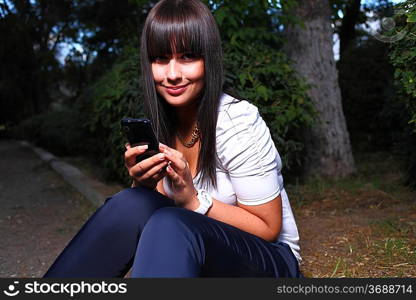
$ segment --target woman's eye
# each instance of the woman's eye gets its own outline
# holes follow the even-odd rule
[[[199,59],[199,56],[193,53],[186,53],[182,55],[182,59],[186,61],[191,61]]]
[[[154,58],[153,61],[157,63],[165,63],[169,62],[169,58],[166,56],[158,56]]]

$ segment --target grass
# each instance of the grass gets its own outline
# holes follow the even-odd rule
[[[382,277],[401,277],[410,275],[415,276],[416,260],[416,251],[415,243],[411,241],[407,231],[396,230],[389,222],[385,224],[370,225],[370,231],[365,234],[353,236],[345,252],[348,253],[341,259],[344,264],[342,272],[334,272],[340,277],[349,277],[353,275],[359,276],[363,270],[359,267],[371,267],[374,275],[378,275]]]
[[[415,270],[416,268],[416,249],[414,241],[413,242],[407,237],[389,237],[381,238],[370,233],[365,235],[358,235],[352,238],[345,246],[340,256],[334,258],[331,271],[326,275],[317,277],[329,277],[333,278],[352,277],[412,277],[416,276]]]
[[[294,210],[300,233],[303,262],[302,269],[307,277],[416,277],[416,202],[416,193],[403,185],[402,177],[397,160],[389,154],[380,152],[362,155],[356,160],[357,172],[354,176],[338,180],[330,180],[314,179],[302,184],[288,186],[287,190]]]

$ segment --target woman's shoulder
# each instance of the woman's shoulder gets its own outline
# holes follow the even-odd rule
[[[279,159],[270,131],[265,122],[260,115],[257,107],[246,100],[238,100],[226,94],[221,98],[221,103],[216,132],[216,146],[217,154],[221,163],[224,168],[235,175],[240,173],[241,176],[251,174],[262,174],[279,166]]]
[[[253,122],[256,122],[260,116],[258,109],[255,105],[246,100],[237,99],[225,93],[221,97],[220,102],[218,118],[218,124],[220,129],[224,127],[235,126],[248,126],[253,124]]]

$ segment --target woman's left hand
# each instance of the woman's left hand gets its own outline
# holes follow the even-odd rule
[[[175,202],[178,206],[193,210],[199,206],[199,202],[197,196],[197,192],[194,186],[191,172],[189,166],[189,164],[182,153],[165,145],[160,144],[160,148],[166,156],[170,163],[166,169],[167,175],[170,180],[170,188],[172,192],[172,195],[169,195]]]

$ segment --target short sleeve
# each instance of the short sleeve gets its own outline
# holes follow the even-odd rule
[[[228,173],[238,202],[247,205],[259,205],[270,201],[277,197],[280,193],[279,179],[281,170],[281,161],[271,136],[269,129],[259,113],[257,107],[246,101],[240,101],[229,105],[219,113],[217,128],[217,154],[222,166]]]

